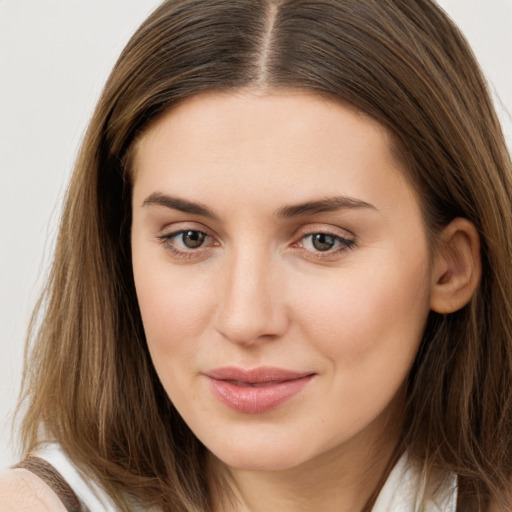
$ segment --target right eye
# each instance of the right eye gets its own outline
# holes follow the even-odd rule
[[[173,240],[183,248],[186,249],[197,249],[203,245],[208,236],[203,232],[195,230],[186,230],[177,233],[173,235]]]
[[[208,245],[214,245],[214,241],[213,238],[203,231],[191,229],[182,229],[169,233],[163,234],[158,237],[164,247],[178,257],[189,257],[205,246]]]

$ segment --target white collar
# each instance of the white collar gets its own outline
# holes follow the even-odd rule
[[[410,461],[408,454],[404,453],[391,472],[381,491],[371,512],[456,512],[457,492],[457,476],[451,473],[446,477],[435,499],[426,495],[426,476],[417,466]],[[109,497],[92,482],[83,476],[62,451],[58,444],[48,444],[36,454],[45,459],[57,469],[66,479],[82,502],[88,506],[85,510],[114,512],[118,510]]]
[[[391,472],[377,499],[371,512],[456,512],[457,494],[457,478],[455,474],[447,474],[435,497],[430,497],[425,493],[427,479],[425,473],[410,461],[408,454],[404,453]]]

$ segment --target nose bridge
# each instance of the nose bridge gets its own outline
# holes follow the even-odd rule
[[[287,322],[283,301],[284,297],[283,290],[277,290],[279,284],[277,278],[278,269],[271,253],[263,248],[249,247],[245,245],[234,250],[226,263],[224,271],[221,297],[217,313],[216,326],[218,331],[233,342],[251,344],[260,339],[278,336],[284,332]]]

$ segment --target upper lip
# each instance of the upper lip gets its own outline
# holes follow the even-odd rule
[[[283,382],[297,379],[313,375],[315,372],[303,372],[274,367],[261,367],[250,369],[246,369],[234,367],[222,367],[204,373],[205,375],[216,380],[233,381],[248,383]]]

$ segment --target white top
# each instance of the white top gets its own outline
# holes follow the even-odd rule
[[[425,475],[410,462],[406,452],[394,467],[381,491],[371,512],[456,512],[457,492],[457,479],[455,475],[449,476],[442,488],[437,494],[435,500],[425,496],[426,480]],[[87,512],[119,512],[119,510],[106,493],[93,482],[86,478],[62,451],[58,444],[50,444],[35,454],[49,463],[64,477],[75,493]]]
[[[426,476],[418,467],[413,465],[409,460],[406,452],[394,467],[381,491],[371,512],[456,512],[457,496],[457,476],[451,473],[440,486],[435,498],[430,497],[426,495]]]
[[[92,481],[84,475],[80,471],[63,452],[58,444],[50,444],[45,447],[37,451],[34,455],[45,460],[53,466],[61,475],[71,487],[84,508],[84,512],[119,512],[119,508],[114,504],[109,496]]]

